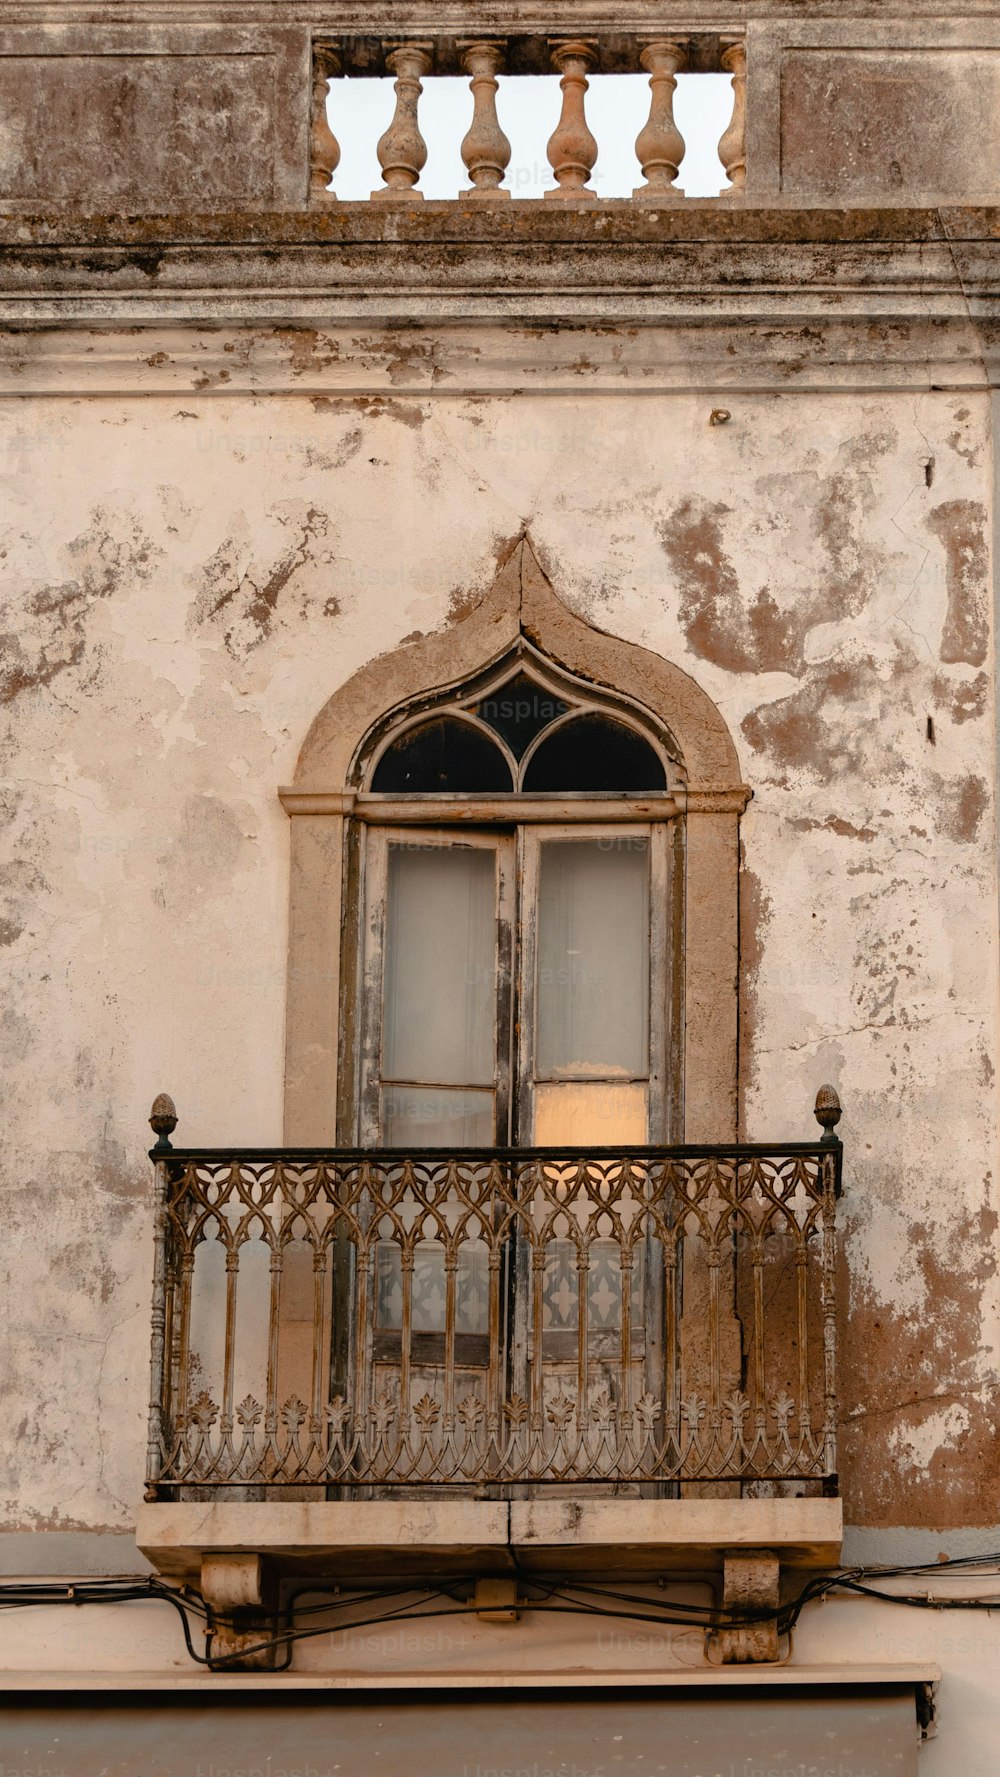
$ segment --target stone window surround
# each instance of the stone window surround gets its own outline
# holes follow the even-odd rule
[[[686,826],[686,881],[683,962],[683,1141],[722,1144],[738,1138],[738,962],[739,820],[752,792],[741,781],[737,751],[717,707],[685,672],[660,656],[590,626],[559,601],[525,537],[508,553],[488,594],[454,625],[370,662],[335,692],[317,715],[302,746],[293,785],[278,792],[291,820],[289,952],[286,1028],[284,1142],[296,1146],[335,1146],[341,1137],[337,1127],[345,843],[354,799],[352,768],[365,739],[391,711],[412,700],[474,676],[525,637],[559,667],[645,708],[677,741],[688,783],[675,797]]]

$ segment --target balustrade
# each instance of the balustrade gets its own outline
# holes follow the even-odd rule
[[[164,1096],[153,1106],[158,1182],[148,1498],[176,1496],[178,1489],[573,1483],[805,1482],[835,1490],[835,1215],[841,1164],[836,1094],[824,1087],[815,1112],[826,1133],[816,1145],[577,1150],[384,1151],[192,1151],[169,1146],[177,1114]]]
[[[636,151],[646,183],[633,194],[638,197],[657,197],[674,186],[684,154],[684,140],[674,121],[673,102],[677,72],[685,65],[686,47],[678,42],[663,40],[645,46],[640,57],[642,64],[650,73],[651,103],[649,119],[636,141]]]
[[[743,38],[692,38],[615,41],[557,38],[540,45],[537,39],[438,39],[384,44],[376,40],[344,39],[342,43],[314,45],[310,194],[312,203],[337,201],[329,186],[341,159],[341,149],[327,115],[327,97],[344,75],[395,75],[395,112],[376,149],[384,184],[370,195],[378,202],[412,202],[423,197],[419,179],[427,160],[427,145],[420,126],[419,105],[425,79],[432,75],[467,74],[471,86],[472,116],[460,151],[471,185],[459,194],[465,202],[494,202],[512,195],[504,182],[512,151],[497,111],[498,75],[546,72],[559,78],[562,106],[546,149],[555,182],[543,196],[564,202],[595,203],[599,195],[593,183],[600,147],[587,122],[586,97],[593,74],[647,72],[651,107],[634,146],[646,182],[632,193],[637,200],[673,203],[685,201],[677,183],[685,154],[685,142],[673,116],[677,74],[687,70],[728,72],[732,76],[733,112],[717,148],[730,183],[723,196],[742,195],[746,185],[746,52]]]
[[[723,68],[732,74],[732,84],[734,91],[734,107],[731,121],[719,144],[719,155],[730,181],[729,191],[744,190],[746,182],[746,158],[745,135],[746,111],[746,47],[744,42],[738,41],[731,44],[724,52],[721,59]]]
[[[568,41],[552,46],[552,63],[561,75],[560,86],[563,96],[562,112],[557,127],[548,143],[547,155],[557,183],[555,188],[544,193],[549,198],[569,199],[597,196],[587,183],[598,157],[598,144],[587,126],[585,111],[585,95],[588,89],[587,73],[597,61],[594,46],[582,41]]]
[[[339,73],[341,65],[339,53],[333,47],[315,52],[313,61],[312,102],[310,156],[310,197],[313,202],[333,197],[328,188],[342,156],[340,146],[329,124],[327,112],[327,102],[330,79]]]
[[[377,156],[383,171],[384,186],[372,193],[373,199],[394,201],[422,199],[424,194],[417,189],[420,173],[427,160],[427,147],[419,128],[418,107],[423,78],[434,67],[431,45],[407,44],[395,48],[386,56],[386,65],[395,76],[396,109],[391,124],[377,144]]]
[[[511,144],[500,126],[496,106],[498,87],[496,75],[503,65],[503,44],[496,42],[479,42],[463,45],[462,66],[469,75],[474,107],[472,124],[461,145],[462,158],[472,181],[471,189],[461,194],[466,197],[505,198],[511,194],[501,186],[511,155]]]

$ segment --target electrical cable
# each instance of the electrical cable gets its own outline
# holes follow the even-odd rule
[[[353,1592],[331,1587],[329,1601],[297,1606],[300,1596],[323,1597],[323,1582],[299,1585],[276,1620],[284,1619],[288,1627],[228,1654],[211,1654],[213,1631],[240,1626],[232,1614],[212,1609],[192,1585],[173,1586],[158,1577],[111,1576],[66,1582],[40,1581],[0,1582],[0,1610],[33,1607],[163,1601],[179,1615],[187,1653],[196,1664],[220,1672],[259,1655],[282,1649],[288,1656],[280,1670],[288,1670],[296,1641],[389,1623],[478,1614],[475,1604],[457,1590],[455,1580]],[[776,1606],[747,1607],[738,1611],[675,1600],[660,1606],[657,1599],[566,1578],[551,1583],[520,1574],[523,1587],[541,1596],[523,1596],[521,1607],[534,1612],[596,1617],[715,1632],[775,1622],[780,1635],[790,1636],[806,1606],[839,1591],[917,1609],[994,1611],[1000,1608],[1000,1595],[954,1597],[890,1590],[878,1582],[922,1575],[991,1570],[1000,1576],[1000,1553],[992,1552],[924,1563],[843,1568],[811,1579],[796,1596]],[[411,1601],[358,1619],[348,1614],[371,1604],[402,1599]],[[342,1620],[298,1627],[302,1617],[327,1616],[338,1611]],[[209,1651],[199,1655],[193,1642],[193,1623],[206,1635]],[[426,1608],[443,1598],[448,1600],[448,1608]]]

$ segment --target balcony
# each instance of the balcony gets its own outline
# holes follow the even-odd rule
[[[830,1559],[840,1533],[836,1495],[835,1220],[842,1159],[835,1098],[819,1096],[824,1138],[815,1145],[444,1152],[172,1149],[166,1112],[156,1119],[158,1192],[148,1484],[140,1539],[164,1568],[191,1569],[210,1545],[365,1561],[377,1546],[388,1564],[476,1560],[494,1571],[518,1540],[544,1564],[543,1550],[571,1543],[592,1567],[644,1542],[655,1564],[683,1546],[790,1545],[793,1560]]]
[[[508,12],[398,1],[389,7],[264,8],[239,23],[230,7],[179,8],[167,39],[157,19],[94,6],[65,36],[40,29],[31,0],[13,0],[0,46],[0,95],[6,125],[0,162],[0,209],[30,222],[42,247],[76,218],[121,245],[124,217],[157,218],[156,227],[137,230],[141,245],[164,244],[165,218],[192,219],[201,248],[215,215],[224,244],[252,243],[255,218],[279,218],[291,245],[396,239],[400,207],[421,207],[430,140],[438,144],[443,82],[467,78],[470,91],[447,127],[456,173],[441,211],[415,232],[439,248],[454,227],[475,237],[478,205],[498,246],[553,229],[516,200],[527,189],[519,113],[530,109],[552,173],[545,210],[606,205],[604,166],[635,150],[632,195],[613,199],[599,221],[666,242],[685,238],[676,215],[658,224],[659,213],[696,205],[691,226],[703,228],[713,207],[723,213],[719,240],[740,240],[740,210],[994,206],[996,200],[995,120],[1000,87],[995,24],[987,8],[970,15],[960,42],[947,14],[885,20],[880,9],[753,8],[679,16],[673,24],[648,0],[613,21],[573,4]],[[717,149],[728,184],[716,198],[687,198],[691,152],[674,115],[677,81],[727,76],[732,106]],[[378,215],[337,217],[362,206],[344,168],[362,141]],[[635,79],[634,98],[606,120],[594,84],[623,77]],[[366,115],[383,133],[361,126],[351,89],[372,88]],[[565,238],[601,239],[598,229],[570,219]],[[392,112],[382,110],[380,82],[395,84]],[[513,106],[508,85],[524,77],[532,81]],[[161,269],[146,256],[139,263],[147,281]],[[302,228],[310,208],[326,226]],[[126,267],[113,260],[117,288]]]
[[[670,37],[661,34],[584,37],[521,35],[482,38],[435,34],[408,41],[368,35],[313,40],[311,126],[310,203],[322,205],[337,201],[336,183],[341,154],[339,107],[343,81],[395,76],[395,111],[376,148],[383,184],[370,193],[374,202],[405,203],[425,197],[419,182],[429,154],[420,119],[420,103],[428,77],[467,76],[471,91],[471,105],[459,150],[469,183],[458,194],[465,202],[494,204],[515,194],[507,180],[513,148],[501,124],[497,106],[498,77],[543,76],[548,101],[562,99],[553,109],[546,153],[554,180],[545,198],[582,204],[597,202],[596,168],[601,146],[590,130],[585,107],[590,75],[647,74],[649,89],[634,154],[642,181],[632,192],[635,199],[662,205],[685,202],[676,182],[684,164],[686,143],[673,114],[677,75],[688,72],[728,74],[733,88],[731,109],[717,148],[728,182],[723,195],[743,199],[746,182],[746,42],[744,32],[728,36],[713,32]]]

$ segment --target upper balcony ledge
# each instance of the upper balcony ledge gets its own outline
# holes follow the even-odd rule
[[[343,1577],[388,1577],[473,1570],[482,1574],[565,1572],[641,1577],[676,1568],[721,1569],[725,1556],[766,1549],[788,1566],[828,1568],[839,1564],[843,1530],[842,1501],[830,1498],[758,1499],[536,1499],[505,1502],[451,1498],[446,1500],[148,1503],[139,1509],[136,1537],[139,1548],[162,1574],[197,1579],[204,1562],[219,1554],[262,1556],[285,1572],[334,1573]]]
[[[481,243],[499,251],[503,246],[546,242],[569,245],[590,242],[614,245],[684,242],[745,242],[769,247],[783,243],[934,243],[990,242],[1000,239],[1000,206],[878,206],[836,203],[804,207],[792,202],[749,203],[745,198],[686,198],[676,194],[657,204],[638,205],[627,199],[603,199],[591,205],[552,204],[519,198],[500,208],[459,200],[428,200],[416,206],[344,202],[326,209],[214,210],[151,214],[122,211],[88,213],[65,205],[15,211],[0,202],[0,245],[7,256],[19,249],[91,247],[98,249],[280,247],[379,245],[417,249]]]

